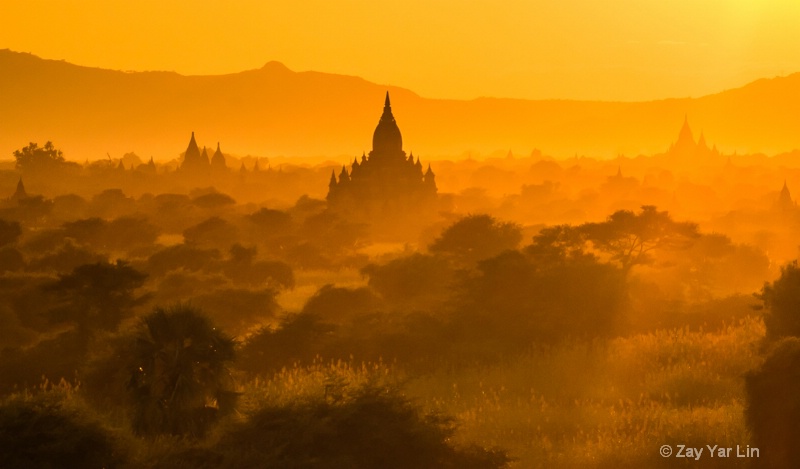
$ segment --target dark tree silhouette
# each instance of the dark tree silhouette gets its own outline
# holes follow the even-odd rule
[[[0,219],[0,247],[10,244],[13,244],[18,239],[22,232],[21,227],[19,223],[14,221],[8,221]]]
[[[30,261],[30,268],[33,270],[45,271],[50,270],[61,273],[70,272],[82,265],[108,261],[105,256],[96,253],[84,246],[78,245],[68,238],[63,244],[54,250]]]
[[[263,208],[258,211],[251,214],[247,215],[247,219],[260,228],[267,231],[267,235],[284,234],[291,228],[292,218],[288,213],[273,209]]]
[[[192,203],[200,208],[211,209],[218,209],[235,205],[236,201],[228,195],[223,193],[213,192],[214,193],[205,194],[192,199]]]
[[[699,237],[697,225],[693,223],[673,221],[667,211],[659,211],[653,206],[642,206],[642,210],[638,215],[631,211],[621,210],[614,213],[603,223],[588,223],[580,226],[579,231],[596,249],[609,255],[612,260],[618,262],[626,273],[635,265],[651,262],[653,251],[663,249],[679,249],[688,248],[693,240]]]
[[[352,222],[329,211],[309,216],[305,219],[300,228],[300,232],[301,236],[328,251],[334,252],[356,248],[366,235],[367,229],[366,225],[358,223]]]
[[[126,454],[118,439],[85,411],[81,412],[72,405],[66,404],[60,394],[47,392],[32,398],[21,394],[3,400],[0,404],[0,454],[0,468],[63,468],[67,467],[80,468],[112,468],[125,466]]]
[[[798,267],[797,260],[781,268],[781,276],[772,283],[766,283],[758,296],[762,301],[767,311],[764,319],[767,330],[767,336],[771,338],[786,336],[800,337],[800,267]]]
[[[760,368],[746,376],[747,405],[745,412],[746,421],[753,435],[753,446],[760,449],[759,460],[754,460],[756,467],[773,468],[781,468],[800,467],[800,454],[795,446],[800,437],[800,339],[792,337],[777,342]]]
[[[480,214],[476,215],[469,215],[459,220],[445,230],[428,248],[431,253],[444,255],[449,257],[461,264],[472,264],[480,260],[492,257],[506,250],[515,249],[522,239],[521,228],[517,224],[506,222],[500,222],[490,215]]]
[[[235,282],[255,286],[265,287],[274,289],[293,288],[295,284],[294,273],[289,265],[279,261],[254,261],[258,252],[256,247],[245,247],[236,242],[229,250],[230,259],[222,265],[222,269],[226,276]]]
[[[454,277],[454,272],[447,262],[436,256],[415,253],[413,255],[393,260],[383,265],[370,264],[361,269],[361,274],[369,277],[369,286],[381,294],[383,298],[395,304],[424,304],[444,300],[448,296]]]
[[[219,217],[214,216],[194,226],[188,228],[183,232],[186,244],[196,246],[226,247],[234,244],[237,238],[237,231],[236,227],[227,221]]]
[[[118,261],[114,264],[101,262],[79,266],[69,274],[63,275],[56,281],[44,287],[45,291],[55,294],[60,302],[48,314],[51,320],[57,322],[73,322],[81,336],[90,337],[93,332],[99,330],[114,331],[124,319],[132,314],[133,308],[147,300],[147,296],[135,296],[134,291],[142,286],[147,275],[135,270],[123,261]]]
[[[258,411],[247,420],[234,427],[202,458],[193,465],[200,468],[221,467],[341,468],[364,469],[373,468],[398,469],[403,468],[498,469],[506,466],[511,459],[502,451],[476,447],[456,448],[448,442],[454,429],[451,419],[436,415],[424,415],[395,389],[369,385],[353,391],[341,399],[314,400],[290,406],[268,406]]]
[[[130,350],[121,351],[130,357],[128,368],[130,378],[128,386],[134,400],[133,426],[136,433],[143,435],[172,434],[178,435],[201,436],[218,417],[234,410],[237,394],[233,389],[233,382],[227,367],[235,358],[235,341],[216,328],[199,310],[190,306],[180,304],[167,309],[157,308],[142,320],[136,339]]]
[[[15,163],[16,168],[24,172],[55,168],[65,162],[62,151],[55,148],[52,142],[48,141],[43,147],[39,147],[37,143],[32,142],[27,146],[19,150],[14,151]]]
[[[8,247],[0,248],[0,274],[9,271],[19,271],[25,267],[25,259],[21,252],[10,246]]]
[[[230,263],[237,265],[248,265],[252,263],[258,252],[256,246],[249,247],[245,247],[238,243],[236,243],[229,249],[230,259]]]
[[[526,252],[534,257],[547,262],[560,262],[581,257],[593,258],[593,251],[606,256],[610,261],[615,262],[627,273],[633,266],[652,262],[656,251],[688,249],[700,235],[695,223],[673,221],[667,211],[659,211],[653,206],[642,206],[641,212],[637,214],[631,211],[621,210],[610,215],[606,221],[598,223],[587,223],[577,226],[562,225],[546,228],[534,237],[532,245],[526,248]]]
[[[583,235],[578,228],[568,225],[558,225],[551,227],[546,227],[533,237],[533,243],[525,248],[525,252],[539,263],[546,265],[561,265],[579,259],[594,260],[594,255],[585,251],[585,243]]]
[[[221,257],[221,253],[215,249],[204,249],[184,244],[181,244],[167,247],[153,254],[148,258],[147,265],[147,270],[151,275],[158,276],[166,275],[168,272],[181,269],[191,271],[213,271],[218,270]]]
[[[31,226],[28,224],[37,224],[45,221],[52,212],[53,208],[53,201],[45,198],[40,195],[35,196],[30,196],[18,200],[19,211],[18,212],[20,221],[25,222],[26,226]]]
[[[477,269],[459,283],[453,310],[453,325],[462,339],[476,348],[483,344],[490,353],[500,352],[503,347],[511,348],[536,342],[555,342],[571,336],[595,337],[612,335],[618,331],[627,291],[623,274],[618,267],[583,258],[561,264],[544,264],[517,251],[505,251],[498,256],[478,262]]]
[[[242,288],[219,288],[204,294],[198,291],[194,293],[193,302],[207,312],[208,316],[217,324],[233,334],[243,334],[255,324],[262,323],[269,319],[274,319],[276,313],[280,308],[276,300],[277,291],[271,289],[253,290]]]
[[[313,315],[327,321],[339,321],[345,318],[349,318],[373,312],[380,308],[380,301],[369,288],[359,288],[353,289],[337,287],[328,283],[319,289],[313,296],[309,298],[303,308],[302,313]]]
[[[293,363],[304,362],[310,362],[327,347],[334,337],[337,327],[328,322],[324,322],[318,315],[306,313],[288,315],[282,319],[279,327],[275,328],[265,327],[249,337],[241,348],[241,358],[238,362],[238,366],[247,372],[261,374],[274,372]]]

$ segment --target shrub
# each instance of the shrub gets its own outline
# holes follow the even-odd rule
[[[745,417],[753,435],[754,446],[760,449],[760,463],[762,467],[777,468],[800,467],[800,454],[796,449],[796,443],[800,438],[800,339],[792,337],[781,340],[774,347],[760,368],[746,376],[747,405]]]
[[[473,447],[463,449],[450,446],[447,441],[452,433],[452,420],[439,416],[423,415],[407,400],[396,391],[379,386],[365,385],[338,399],[324,398],[281,406],[268,406],[259,410],[246,421],[234,427],[210,450],[198,452],[194,450],[175,456],[176,462],[190,457],[195,468],[223,467],[340,468],[452,468],[503,468],[509,460],[504,452]]]
[[[781,268],[781,276],[773,282],[765,284],[759,297],[763,302],[767,312],[764,319],[767,329],[767,337],[774,338],[788,336],[800,336],[800,268],[795,261]]]
[[[62,468],[66,467],[87,468],[111,468],[120,466],[125,456],[120,446],[113,436],[95,419],[79,408],[66,402],[63,394],[54,391],[42,393],[33,397],[18,395],[7,398],[0,403],[0,456],[0,468]]]

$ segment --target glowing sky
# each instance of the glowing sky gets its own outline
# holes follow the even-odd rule
[[[0,20],[0,47],[84,65],[125,70],[172,70],[185,74],[221,74],[257,68],[274,59],[296,71],[313,70],[360,76],[370,81],[406,87],[426,97],[469,99],[480,96],[622,100],[643,100],[670,97],[699,96],[742,85],[755,79],[800,72],[800,0],[298,0],[293,2],[256,0],[202,1],[4,0]]]

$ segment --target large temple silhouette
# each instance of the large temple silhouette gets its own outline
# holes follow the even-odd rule
[[[397,211],[406,212],[410,210],[425,211],[434,207],[437,193],[435,176],[429,164],[425,172],[419,158],[415,160],[412,152],[408,157],[403,149],[401,132],[393,115],[389,95],[387,91],[383,112],[373,135],[372,150],[367,154],[362,155],[360,161],[355,157],[349,171],[343,165],[337,180],[336,171],[332,171],[327,199],[331,209],[353,215],[360,214],[369,216],[384,215],[391,215]]]
[[[206,147],[203,147],[202,154],[195,140],[194,132],[192,132],[190,142],[184,155],[184,159],[179,169],[184,172],[196,174],[206,174],[211,171],[218,172],[227,170],[225,158],[221,151],[218,142],[216,151],[210,160],[208,154]]]
[[[677,139],[670,147],[666,154],[672,158],[680,162],[690,162],[694,163],[713,157],[719,157],[720,153],[715,146],[711,149],[707,143],[703,132],[701,132],[699,139],[695,141],[691,128],[689,127],[688,114],[685,118]]]

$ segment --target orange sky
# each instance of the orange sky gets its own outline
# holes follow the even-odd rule
[[[481,96],[623,100],[643,100],[670,97],[699,96],[742,85],[757,78],[800,72],[800,2],[796,0],[514,0],[499,2],[492,0],[300,0],[293,2],[231,0],[110,2],[106,0],[4,0],[0,21],[0,47],[84,65],[127,70],[173,70],[186,74],[221,74],[256,68],[274,59],[297,71],[312,70],[361,76],[369,81],[406,87],[426,97],[468,99]]]

